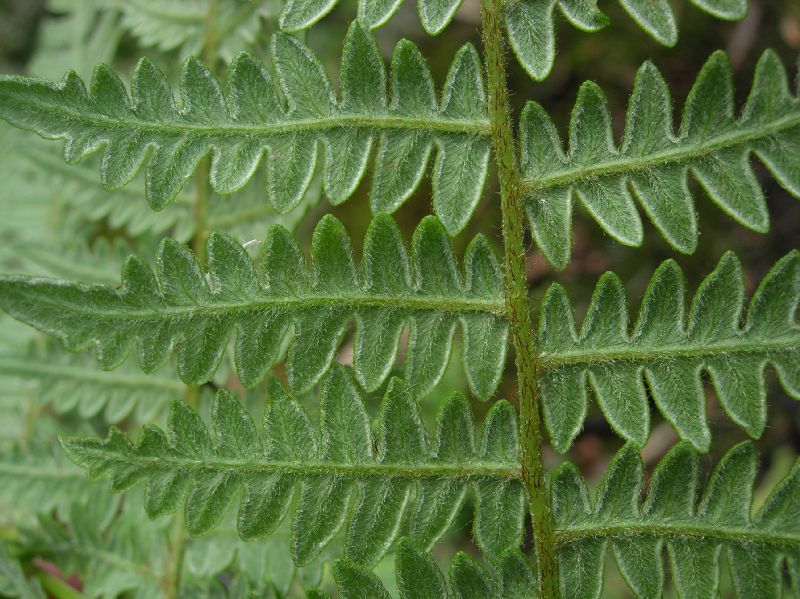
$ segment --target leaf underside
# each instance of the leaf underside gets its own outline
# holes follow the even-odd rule
[[[505,22],[510,44],[520,63],[529,75],[536,80],[543,80],[549,75],[553,67],[556,53],[555,32],[555,17],[557,9],[571,25],[584,32],[596,32],[609,25],[609,17],[596,7],[596,0],[518,0],[513,2],[508,2],[505,11]],[[675,16],[669,0],[617,0],[622,7],[640,28],[661,44],[670,47],[678,42],[678,29]],[[747,12],[747,0],[691,0],[695,6],[710,15],[725,20],[743,19]]]
[[[730,566],[736,596],[742,599],[777,599],[783,596],[784,562],[795,586],[800,580],[800,461],[774,489],[760,510],[751,518],[753,485],[757,472],[757,457],[753,444],[746,442],[735,446],[723,457],[710,477],[702,498],[698,498],[700,474],[698,455],[685,442],[674,447],[658,465],[650,480],[646,499],[641,500],[644,480],[644,468],[637,450],[631,445],[625,446],[612,461],[594,501],[590,501],[586,483],[572,463],[566,462],[554,473],[551,487],[562,592],[564,596],[579,599],[600,598],[603,585],[603,566],[606,552],[610,547],[622,575],[636,597],[661,597],[664,586],[663,552],[666,548],[674,586],[679,597],[711,599],[719,596],[720,558],[724,552]]]
[[[274,378],[269,385],[269,401],[262,430],[229,392],[219,391],[212,407],[213,434],[195,412],[180,402],[173,403],[167,434],[152,425],[145,428],[134,447],[118,429],[112,429],[107,439],[67,439],[63,443],[69,457],[95,478],[112,478],[114,490],[124,490],[145,482],[147,489],[145,508],[151,517],[173,512],[186,495],[184,514],[187,528],[192,535],[203,535],[218,525],[236,497],[240,496],[238,530],[241,538],[252,539],[270,534],[289,512],[293,495],[298,494],[292,527],[291,553],[299,565],[312,561],[346,523],[345,558],[373,566],[391,546],[403,524],[414,541],[429,549],[448,529],[469,495],[475,504],[474,537],[486,554],[497,555],[522,543],[525,496],[519,477],[519,453],[515,413],[508,402],[497,401],[487,416],[482,443],[478,447],[470,404],[458,393],[451,395],[439,412],[436,436],[428,442],[413,394],[405,382],[393,378],[383,400],[374,435],[360,392],[351,372],[337,364],[322,382],[319,428],[314,427],[303,409]]]
[[[159,0],[99,0],[100,4],[108,9],[120,10],[121,16],[121,27],[131,32],[144,47],[154,47],[163,53],[178,49],[182,57],[201,54],[205,42],[210,0],[171,0],[165,3]],[[217,53],[223,60],[230,61],[241,51],[253,45],[263,27],[262,19],[274,16],[271,3],[264,0],[250,0],[246,2],[222,2],[215,8],[214,21],[218,37],[215,48]]]
[[[503,314],[501,271],[485,237],[477,236],[466,252],[463,278],[443,226],[433,217],[424,218],[414,236],[410,258],[398,226],[386,214],[375,217],[365,238],[363,263],[356,269],[349,239],[341,223],[329,214],[320,221],[312,238],[312,265],[307,267],[301,248],[284,227],[272,226],[257,265],[240,244],[224,234],[212,234],[208,243],[208,274],[202,273],[192,253],[171,238],[162,242],[154,271],[133,256],[124,265],[120,287],[78,284],[52,279],[12,276],[0,278],[0,306],[15,317],[63,340],[70,349],[78,350],[95,345],[100,366],[108,370],[121,364],[133,346],[138,345],[139,364],[147,374],[159,369],[175,349],[179,376],[186,384],[200,384],[212,379],[235,328],[234,360],[240,379],[248,388],[256,384],[283,356],[287,339],[293,339],[286,360],[290,387],[297,392],[309,390],[328,368],[355,317],[354,365],[359,381],[368,390],[375,390],[390,374],[406,324],[410,329],[405,361],[407,379],[417,395],[422,396],[440,380],[448,364],[455,329],[461,326],[464,368],[472,391],[484,400],[494,394],[505,362],[507,327]]]
[[[518,477],[519,455],[513,409],[502,401],[488,414],[481,451],[476,451],[468,403],[456,393],[440,409],[434,451],[429,454],[415,403],[400,380],[394,380],[384,399],[375,440],[354,383],[345,368],[337,367],[323,386],[319,431],[314,429],[301,407],[273,380],[263,432],[227,391],[219,392],[212,411],[214,439],[194,412],[176,401],[167,434],[153,427],[146,428],[135,447],[116,430],[105,440],[64,440],[68,455],[96,478],[113,478],[116,491],[147,482],[146,510],[153,516],[174,510],[185,494],[186,525],[193,534],[205,533],[219,522],[236,496],[241,495],[238,530],[245,539],[268,534],[288,512],[294,487],[300,486],[293,526],[292,553],[299,563],[312,559],[345,525],[345,558],[335,566],[335,578],[343,597],[389,597],[384,587],[364,569],[379,560],[403,527],[415,541],[401,540],[397,549],[397,579],[401,597],[449,597],[445,580],[425,552],[448,527],[464,500],[465,487],[471,485],[477,501],[474,535],[492,565],[488,572],[472,562],[451,567],[449,579],[457,597],[529,597],[535,579],[528,562],[514,550],[521,540],[526,499]],[[752,490],[757,470],[755,447],[747,441],[730,449],[710,476],[704,494],[699,498],[699,456],[687,442],[674,447],[656,468],[643,498],[644,468],[637,449],[629,443],[615,456],[593,501],[578,468],[566,461],[553,475],[550,492],[563,597],[600,598],[606,551],[610,548],[628,585],[637,597],[659,597],[664,586],[663,552],[666,548],[676,589],[681,596],[713,599],[718,596],[721,553],[730,562],[737,598],[779,598],[785,566],[795,586],[800,575],[800,462],[776,488],[752,517]],[[410,483],[416,490],[398,493],[397,488]]]
[[[530,563],[525,556],[518,551],[512,550],[501,555],[494,565],[488,569],[461,551],[451,561],[446,578],[432,557],[423,551],[409,539],[405,538],[399,542],[395,565],[395,572],[399,599],[535,599],[536,578]],[[376,599],[389,599],[391,595],[377,576],[349,560],[343,559],[334,564],[334,577],[340,597],[347,599],[367,598]]]
[[[770,226],[765,196],[752,170],[750,156],[757,157],[787,192],[800,198],[800,99],[791,93],[785,69],[773,51],[766,51],[758,62],[751,91],[740,115],[736,117],[731,65],[725,55],[718,51],[705,63],[686,101],[680,132],[674,133],[670,93],[662,76],[651,63],[645,63],[638,72],[629,104],[624,136],[619,146],[614,140],[611,117],[605,98],[598,85],[588,82],[581,87],[569,127],[569,152],[565,152],[555,125],[539,104],[531,102],[524,109],[520,125],[522,174],[526,191],[525,205],[533,236],[541,251],[555,268],[562,269],[569,263],[573,205],[579,203],[607,234],[623,245],[640,246],[643,240],[643,227],[634,197],[668,243],[681,253],[694,253],[698,240],[697,217],[689,184],[690,173],[719,207],[739,224],[763,234]]]
[[[143,177],[138,177],[122,188],[109,193],[95,175],[98,161],[87,159],[78,164],[67,164],[52,148],[44,148],[39,144],[18,147],[7,161],[10,169],[32,170],[33,176],[46,178],[48,185],[46,202],[56,199],[60,209],[68,212],[67,226],[76,228],[105,223],[115,229],[121,229],[131,237],[166,234],[181,242],[188,242],[196,233],[194,210],[195,189],[188,185],[176,196],[175,200],[159,212],[153,211],[147,203],[140,200],[146,195]],[[320,183],[315,178],[298,206],[288,213],[280,214],[263,197],[264,173],[259,171],[254,174],[250,185],[237,192],[225,195],[212,194],[207,205],[206,224],[209,230],[226,232],[241,240],[249,240],[259,236],[272,224],[281,224],[293,231],[310,208],[318,203],[321,195]],[[37,252],[37,248],[32,245],[19,249],[18,254],[29,260],[31,251]],[[92,254],[97,254],[96,247],[102,243],[94,242]],[[70,256],[71,261],[83,265],[83,260],[73,260]],[[71,277],[53,272],[53,276]]]
[[[10,380],[18,381],[27,385],[35,384],[37,405],[50,405],[58,415],[75,411],[81,419],[88,419],[102,413],[105,422],[117,423],[134,414],[138,423],[151,420],[164,410],[174,398],[182,395],[185,387],[172,373],[160,372],[145,377],[134,364],[126,363],[113,372],[99,370],[95,361],[88,356],[66,352],[55,343],[47,343],[42,347],[34,343],[28,352],[20,356],[18,352],[0,351],[0,380],[5,384]],[[31,400],[21,397],[20,402]]]
[[[326,15],[338,4],[339,0],[287,0],[280,17],[280,27],[286,32],[298,32],[310,27]],[[428,34],[436,35],[444,30],[450,23],[464,0],[416,0],[421,24]],[[374,29],[387,23],[399,8],[403,0],[358,0],[358,19],[365,28]]]
[[[0,506],[6,506],[14,510],[27,510],[31,513],[44,513],[56,510],[61,514],[74,502],[86,499],[93,486],[87,485],[85,474],[69,462],[60,449],[51,447],[35,442],[24,446],[16,444],[0,451]]]
[[[596,0],[517,0],[504,3],[504,19],[510,45],[520,64],[534,80],[543,80],[549,75],[555,61],[556,47],[555,23],[557,10],[573,26],[585,32],[597,32],[609,24],[609,17],[596,7]],[[639,27],[662,45],[673,47],[678,42],[678,25],[669,0],[617,0],[622,7]],[[340,0],[289,0],[284,6],[280,19],[280,27],[286,32],[298,32],[309,28],[325,16],[338,4]],[[452,21],[464,0],[417,0],[418,13],[424,30],[431,35],[439,35]],[[374,29],[387,23],[399,8],[403,0],[358,0],[358,20],[365,28]],[[747,14],[747,0],[692,0],[692,4],[707,14],[723,20],[740,20]]]
[[[107,188],[123,187],[144,164],[146,194],[153,208],[162,208],[179,193],[203,155],[212,153],[211,184],[224,195],[242,188],[253,176],[266,153],[266,194],[275,210],[285,213],[298,205],[309,185],[321,141],[326,155],[323,182],[326,194],[334,205],[349,198],[362,178],[374,144],[378,146],[370,195],[373,212],[393,212],[413,193],[421,179],[435,145],[438,154],[432,171],[433,209],[451,236],[465,227],[483,191],[490,148],[484,87],[475,50],[468,46],[459,51],[438,101],[427,65],[410,42],[399,43],[392,59],[391,101],[386,96],[384,66],[373,37],[354,24],[346,39],[341,76],[342,94],[337,98],[317,59],[295,39],[279,35],[273,39],[273,58],[278,75],[277,87],[263,65],[243,54],[230,69],[227,99],[206,68],[192,59],[185,64],[181,86],[182,104],[178,108],[163,76],[148,62],[141,63],[134,74],[130,98],[114,73],[100,65],[88,94],[74,73],[59,83],[9,76],[0,78],[0,115],[19,127],[32,129],[48,138],[66,138],[65,155],[70,163],[105,146],[100,177]],[[565,152],[551,119],[536,102],[527,104],[520,121],[521,163],[526,210],[534,239],[550,263],[559,270],[568,264],[573,206],[578,201],[611,237],[624,245],[641,246],[644,231],[634,196],[667,241],[680,252],[691,253],[697,248],[698,226],[689,181],[690,172],[719,207],[740,224],[760,233],[768,230],[769,220],[764,195],[751,169],[749,158],[755,154],[787,191],[800,197],[800,149],[800,100],[790,92],[786,72],[774,53],[766,51],[758,64],[751,92],[740,117],[735,117],[731,67],[722,53],[714,53],[702,69],[686,103],[680,132],[673,132],[671,100],[663,78],[650,62],[640,69],[629,108],[625,134],[619,146],[613,138],[610,114],[601,90],[591,82],[581,88],[570,126],[570,150]]]
[[[141,61],[133,74],[130,95],[116,74],[104,64],[96,68],[89,91],[73,72],[58,83],[15,76],[0,76],[0,116],[18,127],[32,130],[49,139],[65,139],[65,159],[72,164],[103,147],[101,181],[109,190],[125,186],[142,167],[145,171],[145,194],[152,208],[161,209],[178,195],[203,157],[211,153],[210,181],[214,190],[225,195],[244,187],[263,163],[266,174],[266,196],[279,213],[294,209],[302,199],[312,179],[321,144],[325,155],[324,190],[331,202],[338,205],[352,195],[364,174],[373,146],[377,146],[370,201],[374,212],[392,212],[411,196],[421,180],[435,145],[437,157],[432,172],[433,208],[452,235],[464,228],[481,195],[488,167],[489,151],[487,109],[479,59],[472,45],[461,48],[454,61],[439,99],[427,65],[411,42],[401,41],[393,53],[389,99],[385,66],[374,37],[355,23],[346,35],[340,76],[342,92],[338,98],[317,57],[296,39],[279,33],[273,37],[272,56],[277,82],[254,56],[241,53],[229,70],[226,95],[207,68],[192,57],[183,66],[180,88],[181,103],[177,104],[165,76],[147,59]]]
[[[587,387],[591,387],[608,422],[624,438],[642,447],[649,436],[649,394],[679,435],[701,451],[707,451],[711,442],[702,372],[708,373],[719,401],[731,419],[756,439],[763,433],[767,418],[765,368],[771,365],[784,389],[795,399],[800,399],[800,324],[796,318],[800,297],[800,252],[793,251],[775,264],[756,290],[744,316],[745,284],[741,264],[732,253],[725,254],[714,271],[700,285],[686,314],[686,284],[682,271],[673,260],[666,261],[655,272],[644,295],[638,318],[632,330],[623,284],[615,274],[607,273],[598,282],[580,332],[576,328],[574,316],[566,291],[557,283],[549,289],[543,301],[539,330],[540,350],[541,396],[545,420],[555,450],[566,451],[580,431],[587,414],[588,398]]]
[[[698,497],[700,472],[698,455],[684,442],[673,448],[657,467],[650,480],[647,496],[643,498],[644,468],[636,449],[628,444],[614,458],[592,502],[586,483],[573,463],[565,462],[554,474],[551,484],[552,508],[556,526],[561,595],[573,599],[596,599],[602,596],[605,558],[610,551],[634,597],[661,598],[665,583],[663,555],[666,548],[674,587],[680,597],[714,599],[720,595],[720,560],[724,553],[732,572],[734,594],[740,599],[778,599],[782,596],[784,571],[788,571],[794,589],[800,584],[800,461],[774,489],[764,504],[752,518],[752,491],[757,469],[755,448],[749,442],[736,445],[724,456],[711,475],[702,498]],[[396,575],[400,598],[533,598],[536,578],[527,560],[516,551],[506,552],[488,570],[459,554],[449,567],[448,576],[453,595],[448,594],[444,578],[433,561],[407,540],[401,540],[397,554]],[[334,575],[342,597],[391,597],[376,577],[343,560],[334,565]]]

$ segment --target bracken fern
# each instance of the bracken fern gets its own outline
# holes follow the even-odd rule
[[[376,33],[400,8],[400,0],[360,0],[343,40],[338,78],[305,31],[335,8],[338,0],[57,1],[42,26],[42,42],[27,75],[0,75],[0,119],[63,144],[63,161],[48,143],[3,130],[0,240],[1,310],[32,328],[0,320],[0,596],[19,597],[309,597],[440,599],[601,597],[611,555],[632,596],[658,599],[670,585],[680,598],[800,596],[800,463],[786,457],[782,473],[759,485],[756,440],[770,435],[767,402],[772,387],[800,400],[800,252],[790,248],[757,283],[731,251],[688,297],[690,274],[670,258],[654,270],[634,318],[621,277],[603,273],[589,301],[569,300],[567,279],[530,293],[536,261],[527,251],[527,235],[554,271],[572,267],[573,208],[579,206],[615,243],[641,247],[645,230],[637,202],[672,250],[694,254],[701,238],[694,198],[701,189],[729,217],[752,232],[768,233],[770,220],[763,179],[800,198],[800,100],[777,53],[768,49],[758,60],[749,96],[737,109],[731,63],[716,51],[700,69],[675,129],[670,87],[652,62],[645,63],[635,76],[621,139],[616,139],[610,105],[597,83],[587,82],[577,91],[565,148],[554,119],[540,103],[524,102],[513,117],[506,60],[511,50],[533,80],[546,79],[554,64],[557,14],[582,31],[599,31],[610,22],[594,0],[481,0],[481,53],[470,43],[456,51],[439,89],[420,50],[406,39],[396,43],[387,67]],[[573,448],[586,423],[604,420],[622,441],[596,489],[575,463],[557,457]],[[678,43],[677,13],[667,0],[619,0],[619,6],[646,32],[666,47]],[[462,15],[462,0],[418,0],[422,29],[437,36]],[[450,237],[478,227],[486,188],[499,189],[500,240],[477,234],[468,242]],[[712,441],[715,403],[749,438],[721,452]],[[739,20],[748,12],[746,0],[691,0],[694,7],[718,19]],[[457,528],[467,529],[481,561],[459,550],[445,567],[434,558]],[[319,214],[322,195],[332,205],[369,203],[369,223]],[[429,188],[434,215],[423,217],[406,240],[407,205]],[[677,444],[652,443],[650,400],[669,426],[657,429]],[[701,452],[723,455],[706,477]],[[510,344],[516,384],[504,384]],[[128,45],[148,52],[130,69]],[[61,573],[79,575],[81,592]]]

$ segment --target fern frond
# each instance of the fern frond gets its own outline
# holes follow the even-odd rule
[[[4,547],[0,543],[0,589],[2,589],[3,595],[12,599],[46,599],[46,596],[38,581],[28,581],[19,563],[11,558]]]
[[[77,164],[66,164],[62,157],[39,144],[19,147],[18,161],[36,174],[47,173],[53,188],[50,192],[53,200],[63,205],[70,226],[77,227],[87,223],[94,223],[105,219],[111,227],[122,229],[134,238],[147,234],[157,235],[169,232],[171,236],[181,241],[189,241],[194,233],[194,220],[192,216],[192,204],[194,200],[190,189],[183,190],[170,205],[155,213],[142,199],[145,195],[145,187],[139,178],[112,193],[102,185],[96,174],[97,161],[86,159]]]
[[[446,578],[433,558],[405,537],[399,543],[395,564],[396,580],[400,599],[536,599],[535,588],[535,576],[530,563],[519,551],[511,550],[500,556],[489,570],[463,552],[459,552],[451,561]],[[334,564],[334,576],[341,599],[355,599],[368,597],[372,599],[390,599],[391,595],[377,576],[355,563],[343,558]]]
[[[567,462],[554,473],[551,488],[563,596],[588,598],[601,596],[605,552],[611,546],[620,570],[634,594],[639,597],[659,597],[664,585],[662,551],[666,546],[674,584],[679,597],[713,598],[718,596],[720,551],[724,550],[731,568],[736,595],[742,599],[760,597],[777,599],[782,596],[784,562],[788,559],[789,571],[796,585],[800,580],[797,558],[800,550],[800,462],[796,463],[790,474],[777,485],[763,507],[752,517],[752,488],[757,473],[756,452],[751,443],[745,442],[734,447],[724,456],[710,477],[701,500],[697,497],[699,478],[698,455],[686,444],[679,444],[663,459],[653,474],[646,500],[641,500],[645,471],[638,453],[631,445],[624,447],[613,460],[594,501],[590,500],[586,484],[574,465]]]
[[[182,59],[191,55],[201,55],[206,41],[210,7],[210,0],[171,0],[167,3],[156,0],[99,0],[105,7],[120,11],[122,15],[122,27],[130,31],[144,47],[156,47],[160,51],[178,50]],[[250,0],[218,3],[214,12],[213,27],[216,51],[223,60],[230,61],[240,52],[252,46],[258,37],[263,25],[263,20],[277,15],[277,3],[271,0]]]
[[[262,431],[229,392],[219,391],[212,407],[213,437],[195,412],[178,401],[172,406],[168,434],[153,426],[144,429],[137,445],[132,445],[119,430],[112,429],[107,439],[68,439],[62,442],[70,459],[87,470],[92,478],[112,478],[114,490],[124,490],[144,482],[147,486],[146,510],[151,517],[174,511],[185,495],[185,523],[191,535],[203,535],[218,525],[236,496],[242,495],[237,528],[244,539],[269,535],[288,513],[296,485],[300,487],[292,531],[291,555],[301,565],[313,560],[347,522],[345,556],[360,563],[373,564],[390,548],[405,517],[411,537],[426,548],[432,546],[447,530],[470,492],[476,497],[474,537],[489,556],[520,545],[526,500],[520,480],[517,428],[513,408],[504,401],[497,402],[487,416],[483,442],[476,448],[472,413],[466,398],[456,393],[446,401],[439,412],[437,433],[432,443],[428,441],[409,385],[393,378],[382,403],[375,438],[356,382],[345,368],[337,365],[323,381],[319,430],[315,430],[302,407],[273,378],[269,386],[270,400]]]
[[[94,360],[85,355],[70,353],[53,343],[48,343],[43,346],[33,345],[27,355],[20,355],[19,349],[15,352],[0,352],[0,379],[5,384],[9,379],[35,385],[37,403],[44,405],[51,404],[56,413],[63,414],[74,410],[84,419],[92,417],[102,412],[105,422],[117,423],[134,413],[137,421],[142,422],[154,419],[173,399],[182,395],[186,387],[172,374],[162,371],[146,377],[129,361],[113,372],[99,370]]]
[[[74,501],[66,512],[57,518],[47,515],[40,515],[37,527],[24,530],[21,545],[30,553],[53,562],[64,572],[80,573],[84,597],[113,598],[123,596],[139,599],[155,599],[163,596],[161,569],[167,560],[167,535],[162,523],[142,522],[141,514],[127,506],[119,515],[115,514],[118,508],[107,492],[88,503]]]
[[[29,135],[25,132],[7,127],[0,127],[0,145],[11,158],[0,161],[0,174],[3,184],[0,188],[0,209],[4,217],[0,220],[0,238],[3,242],[2,247],[12,243],[50,240],[56,238],[61,238],[61,225],[64,219],[55,215],[59,207],[52,201],[53,189],[45,172],[35,172],[24,160],[20,160],[21,149],[29,139]]]
[[[120,189],[110,193],[95,176],[96,162],[87,160],[75,165],[66,164],[63,159],[37,145],[34,150],[26,146],[19,148],[23,160],[38,174],[46,173],[54,189],[50,190],[51,198],[64,205],[69,227],[75,228],[105,220],[109,226],[123,230],[133,238],[168,232],[171,237],[183,243],[194,237],[196,223],[193,215],[194,189],[188,185],[177,195],[174,201],[159,212],[155,212],[141,200],[145,195],[145,186],[139,177]],[[280,214],[263,199],[262,192],[266,185],[262,173],[255,173],[252,184],[241,190],[224,196],[215,195],[208,202],[206,224],[210,230],[227,232],[242,240],[251,240],[273,224],[281,224],[290,230],[294,229],[312,206],[317,204],[321,195],[320,183],[315,179],[296,208],[285,214]],[[51,276],[77,278],[87,282],[92,279],[81,276],[49,272]],[[29,258],[27,248],[14,253]]]
[[[120,267],[131,251],[131,245],[121,240],[110,242],[99,238],[91,248],[87,247],[82,239],[60,246],[47,240],[39,243],[29,240],[8,243],[6,247],[0,248],[0,263],[3,269],[22,272],[31,275],[78,279],[87,283],[112,284],[118,280]]]
[[[62,513],[74,502],[85,499],[93,486],[87,485],[85,475],[65,458],[62,451],[37,442],[22,446],[17,444],[0,452],[0,502],[4,513],[21,512],[31,515],[49,512],[55,509]]]
[[[124,31],[119,25],[119,12],[112,10],[101,10],[104,0],[50,0],[38,28],[36,50],[27,66],[29,71],[39,77],[52,78],[59,77],[68,69],[72,69],[82,76],[89,76],[97,62],[109,62],[113,59]]]
[[[610,19],[596,7],[596,0],[518,0],[507,3],[505,11],[506,27],[510,44],[520,63],[529,75],[536,80],[543,80],[550,74],[555,58],[555,18],[556,8],[575,28],[588,32],[596,32],[608,25]],[[674,46],[678,40],[678,29],[674,13],[669,0],[617,0],[629,15],[646,33],[665,46]],[[747,0],[692,0],[692,4],[704,12],[720,19],[735,20],[743,18],[747,12]]]
[[[635,327],[631,333],[623,283],[612,273],[604,275],[598,283],[579,334],[576,330],[573,313],[564,288],[556,284],[549,289],[543,302],[540,325],[541,393],[545,421],[557,451],[566,451],[580,430],[587,413],[587,381],[591,385],[606,418],[618,434],[642,447],[649,432],[649,404],[643,376],[658,407],[680,436],[702,452],[709,448],[711,437],[706,414],[706,398],[700,372],[708,372],[721,404],[732,420],[757,439],[766,425],[765,366],[770,363],[787,393],[800,400],[800,324],[796,318],[800,295],[800,252],[794,251],[775,264],[756,290],[744,320],[744,278],[739,261],[731,252],[722,257],[716,269],[702,283],[693,299],[687,319],[685,305],[686,285],[683,273],[674,261],[665,261],[653,276],[645,294]]]
[[[555,16],[557,10],[576,28],[586,32],[596,32],[607,26],[610,19],[596,6],[597,0],[515,0],[504,3],[505,24],[510,44],[522,67],[534,80],[543,80],[550,74],[555,60]],[[646,33],[665,46],[674,46],[678,40],[678,26],[669,0],[617,0],[628,14]],[[285,31],[296,32],[309,28],[334,8],[340,0],[288,0],[281,14],[280,25]],[[451,22],[463,0],[418,0],[418,10],[421,23],[426,32],[433,36],[441,33]],[[359,0],[358,18],[364,27],[372,29],[382,26],[394,15],[403,0]],[[707,14],[723,20],[740,20],[747,14],[747,0],[692,0],[692,4]]]
[[[354,315],[357,323],[354,362],[360,383],[372,391],[389,375],[406,322],[412,323],[406,358],[406,378],[419,396],[438,383],[448,362],[454,331],[460,322],[463,333],[465,370],[472,390],[482,399],[491,396],[500,380],[505,359],[507,328],[503,313],[501,272],[491,249],[483,236],[476,237],[466,252],[463,281],[444,228],[434,217],[426,217],[415,232],[411,260],[398,226],[386,215],[377,215],[368,230],[360,273],[355,266],[349,239],[340,222],[330,215],[321,219],[312,241],[312,268],[307,268],[300,248],[284,227],[273,226],[262,250],[263,277],[241,244],[224,235],[213,233],[208,242],[208,282],[189,251],[169,238],[162,243],[156,262],[156,274],[135,257],[126,261],[120,287],[89,286],[56,280],[16,276],[0,278],[0,306],[16,318],[62,339],[69,348],[79,350],[95,344],[100,365],[107,370],[120,364],[137,341],[140,366],[149,374],[163,365],[173,348],[177,348],[179,376],[189,385],[210,380],[228,344],[232,328],[238,330],[234,359],[242,383],[254,386],[281,357],[285,339],[294,329],[294,341],[287,358],[288,379],[293,390],[304,391],[316,383],[331,363]]]
[[[639,70],[628,109],[625,133],[619,147],[614,141],[609,110],[601,90],[593,83],[585,83],[579,93],[569,128],[569,153],[565,153],[553,122],[537,103],[528,103],[521,119],[521,164],[527,190],[526,209],[534,238],[549,262],[560,270],[568,263],[571,249],[570,236],[573,204],[579,201],[607,233],[624,245],[639,246],[643,239],[642,223],[632,197],[631,190],[663,237],[679,252],[692,254],[698,242],[697,218],[687,176],[691,172],[714,202],[737,222],[759,233],[769,229],[769,217],[763,192],[751,170],[750,155],[755,155],[787,191],[800,198],[800,99],[791,93],[786,72],[777,55],[767,50],[756,67],[752,89],[740,116],[736,119],[731,67],[723,52],[713,54],[702,69],[686,101],[680,133],[673,133],[672,108],[668,88],[657,68],[648,62]]]
[[[290,590],[294,581],[301,580],[304,586],[317,585],[324,566],[331,559],[324,553],[312,565],[297,569],[289,554],[290,527],[286,521],[268,538],[252,542],[242,541],[237,534],[235,518],[228,517],[214,532],[205,537],[187,539],[183,560],[184,572],[181,583],[187,597],[196,596],[189,593],[187,587],[206,587],[220,578],[229,576],[235,571],[237,577],[245,580],[250,591],[260,597],[291,597]],[[143,518],[140,505],[130,506],[140,522]],[[229,596],[233,597],[250,595],[235,595],[232,591]],[[333,548],[338,544],[332,543],[328,548]]]
[[[193,58],[185,63],[181,78],[181,106],[177,105],[164,75],[148,60],[141,61],[133,76],[130,97],[116,74],[103,64],[96,68],[89,93],[74,72],[58,83],[13,76],[0,76],[0,117],[50,139],[66,139],[65,158],[71,163],[105,146],[100,178],[108,189],[123,187],[146,164],[146,198],[158,210],[175,198],[205,154],[213,154],[210,178],[213,189],[226,194],[242,188],[256,171],[266,151],[267,195],[278,212],[290,211],[301,200],[314,172],[319,141],[325,143],[325,192],[333,204],[341,203],[353,193],[364,173],[375,138],[380,137],[371,193],[373,211],[391,212],[399,207],[419,185],[434,144],[439,149],[432,181],[434,210],[452,235],[464,227],[479,200],[487,172],[489,152],[487,109],[478,56],[472,45],[461,49],[453,62],[439,102],[429,70],[418,50],[408,42],[399,43],[392,58],[392,99],[387,98],[385,65],[373,37],[355,23],[346,36],[341,69],[342,95],[338,100],[319,60],[296,39],[280,34],[273,38],[272,57],[279,78],[276,86],[264,65],[248,54],[241,54],[229,70],[227,99],[209,70]]]

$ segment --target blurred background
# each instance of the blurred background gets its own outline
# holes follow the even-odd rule
[[[0,271],[45,274],[103,282],[118,281],[119,263],[128,252],[151,255],[161,236],[191,239],[189,206],[178,201],[160,214],[152,214],[140,194],[141,180],[118,192],[108,192],[99,187],[96,160],[78,168],[66,166],[54,144],[42,145],[0,123]],[[512,58],[509,62],[512,99],[517,117],[525,100],[536,99],[550,112],[563,135],[581,82],[596,81],[607,95],[619,138],[635,74],[642,62],[649,59],[663,72],[672,92],[676,124],[688,92],[703,62],[718,48],[726,51],[734,67],[738,106],[746,99],[756,61],[766,48],[775,49],[794,76],[800,49],[800,3],[795,0],[750,0],[749,17],[735,24],[716,21],[682,0],[674,2],[681,38],[673,49],[659,45],[634,25],[616,2],[600,1],[612,24],[598,33],[584,34],[558,19],[556,65],[550,77],[540,84],[532,81]],[[701,238],[694,256],[678,255],[646,219],[644,247],[635,250],[617,245],[578,209],[575,220],[573,260],[565,271],[556,274],[529,242],[527,272],[533,305],[554,280],[568,289],[580,323],[598,277],[610,269],[626,281],[632,312],[636,311],[650,276],[661,261],[674,257],[685,271],[691,294],[729,248],[742,259],[750,294],[775,261],[800,244],[800,201],[787,193],[754,161],[770,209],[771,234],[761,236],[736,224],[719,210],[693,180],[691,184],[699,217]],[[149,56],[175,79],[182,57],[197,50],[192,39],[141,36],[118,0],[0,0],[0,71],[58,78],[70,67],[86,78],[97,61],[111,62],[126,78],[141,55]],[[310,191],[303,208],[285,218],[271,212],[249,190],[232,198],[217,197],[211,200],[212,221],[231,229],[243,241],[262,238],[269,223],[279,221],[294,228],[306,247],[319,216],[330,211],[343,221],[351,234],[357,255],[370,218],[367,180],[351,200],[335,208],[320,198],[319,185]],[[407,38],[419,46],[431,65],[436,83],[441,86],[456,50],[466,42],[479,46],[479,0],[465,0],[453,24],[437,37],[428,36],[420,26],[414,1],[404,2],[395,17],[376,32],[387,62],[398,39]],[[800,405],[781,390],[769,372],[769,426],[758,444],[762,458],[759,486],[768,489],[787,472],[800,451]],[[52,439],[55,430],[89,428],[104,435],[108,413],[86,407],[78,414],[51,398],[39,398],[34,411],[24,407],[19,420],[7,425],[9,438]],[[587,477],[597,482],[620,444],[593,403],[583,434],[565,457],[546,452],[550,469],[566,457],[576,462]],[[327,17],[306,34],[306,41],[326,62],[329,75],[336,82],[343,35],[356,13],[355,1],[344,1]],[[460,253],[476,233],[484,233],[501,253],[499,201],[495,178],[490,177],[486,192],[467,228],[453,242]],[[714,436],[713,449],[702,461],[710,468],[728,448],[747,437],[723,412],[712,391],[708,393],[708,412]],[[278,7],[267,6],[238,42],[264,57],[270,33],[276,30]],[[653,408],[650,440],[644,450],[645,463],[651,468],[677,440],[674,431]],[[421,217],[431,213],[430,179],[426,178],[417,193],[396,214],[408,240]],[[0,320],[0,338],[15,348],[28,343],[37,357],[57,351],[4,317]],[[466,508],[458,525],[435,551],[444,561],[461,549],[476,553],[469,536],[471,508]],[[425,402],[428,426],[433,426],[435,406],[453,389],[468,391],[460,366],[456,366]],[[628,592],[614,566],[610,566],[606,597],[628,597]],[[509,360],[507,374],[497,396],[516,400],[513,360]],[[119,419],[124,427],[159,416],[140,407]],[[243,391],[229,370],[223,368],[216,383]],[[45,387],[18,380],[22,394],[42,395]],[[473,402],[479,421],[489,406]],[[248,393],[254,407],[264,400],[257,391]],[[224,51],[235,53],[242,48],[233,43]],[[0,521],[13,521],[9,507]],[[339,358],[348,361],[346,345]],[[237,551],[235,538],[227,555]]]

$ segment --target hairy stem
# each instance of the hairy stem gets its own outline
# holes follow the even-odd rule
[[[502,0],[482,0],[481,9],[482,32],[488,83],[489,111],[492,141],[495,151],[500,186],[504,248],[504,267],[505,300],[516,356],[522,444],[522,477],[530,499],[536,559],[539,573],[540,594],[543,599],[558,599],[558,579],[554,528],[548,504],[541,448],[542,440],[538,393],[537,358],[527,294],[527,282],[525,271],[523,192],[516,161],[516,149],[512,131],[505,66],[505,50],[502,29]]]

